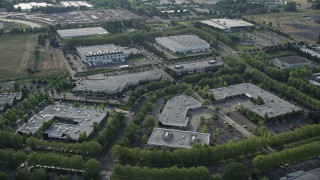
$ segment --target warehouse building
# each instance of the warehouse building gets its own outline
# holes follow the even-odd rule
[[[179,95],[181,96],[176,96],[167,101],[167,102],[159,118],[159,122],[161,125],[170,126],[181,128],[185,129],[188,125],[189,117],[187,117],[188,110],[202,108],[202,104],[195,99],[193,97],[184,95]]]
[[[171,65],[166,66],[172,71],[179,76],[185,74],[191,74],[204,72],[212,69],[222,67],[223,65],[223,63],[215,60],[208,60],[204,61],[200,61],[177,64]]]
[[[249,110],[253,111],[261,117],[264,118],[266,113],[267,114],[269,118],[274,118],[287,114],[301,110],[302,109],[272,94],[252,84],[248,83],[244,83],[242,84],[232,85],[232,86],[213,89],[211,89],[211,91],[214,95],[216,101],[221,101],[229,99],[233,99],[238,97],[245,96],[253,100],[254,101],[256,101],[258,97],[261,97],[264,103],[265,104],[259,105],[257,105]]]
[[[61,6],[64,7],[74,7],[78,8],[83,7],[91,8],[94,6],[85,1],[60,1]]]
[[[160,79],[161,75],[155,71],[153,69],[152,71],[148,71],[136,73],[126,74],[106,77],[102,75],[95,75],[90,77],[90,76],[86,79],[80,82],[73,90],[74,92],[81,93],[91,93],[96,94],[103,93],[111,95],[120,92],[125,88],[128,86],[133,85],[137,85],[142,82],[145,81],[155,81]]]
[[[70,105],[63,105],[58,104],[54,105],[48,105],[45,109],[34,115],[18,130],[19,133],[28,135],[31,134],[36,134],[40,130],[44,123],[50,120],[56,121],[46,130],[45,130],[44,134],[51,138],[62,139],[66,139],[70,137],[71,140],[78,141],[81,133],[85,133],[89,137],[93,130],[94,123],[99,124],[105,119],[107,115],[107,111],[105,110],[94,109],[93,107],[81,107],[77,108]]]
[[[101,27],[91,27],[87,28],[81,28],[71,29],[57,30],[57,32],[60,38],[63,39],[72,38],[87,37],[91,36],[100,35],[108,34],[108,31]]]
[[[81,47],[77,47],[76,50],[82,61],[86,63],[93,62],[106,63],[119,62],[123,62],[129,57],[129,53],[130,54],[134,55],[142,53],[139,51],[131,51],[131,49],[126,48],[112,44],[108,44],[104,45],[89,46]]]
[[[192,148],[192,147],[195,143],[199,143],[203,145],[205,144],[209,145],[210,135],[211,134],[205,133],[193,132],[189,131],[185,131],[169,129],[159,128],[154,128],[154,129],[147,143],[148,145],[153,146],[165,146],[175,148]]]
[[[206,42],[206,41],[199,38],[198,36],[194,35],[179,35],[175,36],[159,37],[155,38],[156,43],[157,43],[163,47],[173,52],[174,53],[194,53],[199,52],[206,51],[210,49],[210,44]]]
[[[241,19],[230,19],[225,18],[221,19],[214,19],[199,21],[204,24],[206,24],[205,25],[219,30],[228,32],[242,30],[246,28],[247,27],[254,27],[254,24],[248,22]]]
[[[286,57],[279,57],[274,59],[274,65],[282,69],[287,69],[289,70],[299,68],[303,66],[311,67],[313,66],[311,62],[308,60],[302,57],[298,56],[288,56]]]
[[[13,6],[14,8],[14,9],[18,10],[19,9],[22,11],[31,11],[33,9],[43,7],[52,6],[52,4],[48,4],[44,2],[30,2],[28,3],[20,3]]]

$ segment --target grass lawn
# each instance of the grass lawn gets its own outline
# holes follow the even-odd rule
[[[0,65],[1,63],[0,70],[0,79],[13,78],[23,75],[27,66],[27,63],[30,52],[29,53],[27,52],[31,50],[31,54],[33,50],[33,45],[32,40],[34,40],[36,36],[34,35],[25,34],[23,35],[10,35],[0,36]]]

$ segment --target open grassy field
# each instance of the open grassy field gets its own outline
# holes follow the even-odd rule
[[[9,79],[14,79],[27,76],[39,75],[51,73],[60,71],[65,69],[65,66],[62,60],[61,54],[56,50],[52,49],[48,44],[44,47],[37,47],[38,45],[37,39],[38,35],[36,34],[23,34],[19,35],[10,35],[0,36],[0,80]],[[37,48],[40,52],[40,58],[36,62],[36,58],[34,56],[34,52]],[[34,74],[29,74],[27,70],[28,68],[35,69],[39,71],[38,73]]]
[[[272,25],[272,29],[280,30],[288,34],[295,39],[299,41],[304,41],[315,44],[317,39],[315,37],[320,29],[320,25],[317,23],[305,20],[304,17],[309,16],[319,16],[319,11],[317,11],[309,9],[300,9],[299,11],[295,12],[286,12],[266,14],[256,15],[250,15],[246,16],[246,19],[255,21],[255,22],[259,24],[263,24],[268,25],[271,21]]]

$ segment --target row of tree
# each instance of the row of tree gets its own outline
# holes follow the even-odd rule
[[[108,118],[108,121],[106,126],[103,131],[99,134],[96,140],[97,140],[102,147],[106,147],[111,141],[118,132],[119,128],[124,124],[125,120],[125,115],[121,112],[117,112],[117,113]]]
[[[231,159],[256,153],[269,146],[278,147],[284,144],[291,143],[309,138],[320,136],[320,130],[319,132],[320,125],[309,125],[289,132],[284,132],[271,137],[271,134],[266,134],[266,136],[254,137],[237,141],[233,141],[225,144],[214,146],[202,146],[190,149],[180,149],[172,150],[165,148],[131,148],[118,145],[114,146],[112,152],[112,156],[121,162],[132,163],[136,163],[148,165],[171,165],[175,164],[188,165],[198,165],[207,164],[223,160]]]
[[[15,151],[11,149],[0,149],[0,160],[1,164],[8,167],[12,167],[15,168],[25,161],[27,158],[26,154],[24,152],[20,151]]]
[[[317,99],[320,99],[320,89],[316,86],[306,81],[299,78],[291,77],[288,78],[287,84],[293,87],[294,87],[299,90]]]
[[[52,142],[48,141],[43,142],[38,139],[34,137],[28,137],[26,140],[26,145],[30,147],[33,150],[41,150],[59,152],[73,154],[79,154],[83,156],[89,156],[94,157],[99,155],[102,151],[102,147],[98,142],[92,141],[85,141],[81,143],[64,143],[53,141]]]
[[[132,106],[136,101],[138,99],[144,94],[146,94],[148,92],[154,91],[154,90],[163,88],[168,86],[173,83],[168,80],[160,80],[162,81],[150,82],[143,87],[138,87],[133,91],[132,92],[128,101],[128,105]]]
[[[24,143],[24,141],[23,137],[18,134],[14,132],[4,131],[0,131],[0,148],[12,148],[16,149],[22,147]]]
[[[279,167],[282,165],[301,162],[310,159],[314,158],[319,156],[320,152],[320,142],[314,142],[295,147],[290,149],[286,149],[282,151],[273,153],[266,155],[259,155],[254,158],[252,162],[253,162],[253,167],[257,174],[262,173]]]
[[[281,69],[274,67],[272,63],[269,62],[271,61],[267,61],[264,59],[258,59],[260,58],[256,55],[251,54],[247,53],[242,53],[241,56],[249,65],[263,72],[267,75],[274,79],[282,82],[286,82],[288,78],[288,72],[285,71]]]
[[[32,165],[51,166],[61,168],[73,169],[78,170],[84,170],[85,172],[85,176],[89,178],[97,179],[101,170],[101,164],[95,159],[90,159],[86,162],[83,160],[81,156],[65,156],[53,153],[40,153],[32,152],[32,153],[28,155],[28,165]]]
[[[138,164],[163,166],[166,165],[203,165],[208,164],[222,160],[231,159],[252,154],[262,149],[267,147],[268,143],[267,139],[263,138],[255,138],[257,137],[245,139],[237,142],[230,142],[222,145],[214,146],[200,146],[196,148],[188,149],[182,149],[170,150],[166,148],[150,148],[152,149],[146,148],[143,149],[139,148],[132,148],[124,147],[117,145],[114,146],[112,152],[112,156],[117,159],[121,162],[133,163]]]
[[[294,142],[301,140],[302,140],[319,136],[320,134],[320,126],[319,124],[315,124],[313,125],[307,125],[300,128],[295,129],[295,131],[290,131],[281,133],[273,137],[271,142],[271,146],[276,147],[280,146]]]
[[[202,166],[198,167],[184,168],[179,168],[175,166],[168,168],[160,168],[162,169],[157,168],[141,167],[136,166],[124,165],[117,164],[114,169],[112,176],[117,179],[117,178],[122,179],[152,179],[157,180],[170,179],[179,180],[177,179],[190,180],[197,179],[206,180],[210,180],[211,178],[210,174],[207,168],[206,168]]]

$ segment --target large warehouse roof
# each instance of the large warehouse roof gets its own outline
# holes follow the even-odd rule
[[[57,30],[58,35],[63,39],[69,38],[80,37],[84,37],[98,35],[106,34],[109,32],[104,29],[105,28],[99,27],[91,27],[87,28],[79,28],[73,29]]]
[[[80,52],[81,56],[85,57],[98,55],[109,54],[120,53],[125,51],[125,48],[112,44],[107,44],[103,45],[89,46],[82,47],[78,47],[76,48],[79,54]]]
[[[227,87],[212,89],[211,92],[213,93],[216,100],[222,100],[243,95],[245,95],[251,98],[258,99],[256,98],[261,97],[263,99],[264,103],[263,105],[257,105],[253,108],[251,109],[250,110],[258,114],[259,116],[264,117],[266,112],[267,113],[269,118],[278,117],[278,116],[297,111],[302,109],[272,94],[252,84],[248,83],[244,83],[242,84],[234,85]]]
[[[250,26],[254,26],[254,24],[248,22],[241,19],[230,19],[224,18],[222,19],[213,19],[200,21],[200,22],[216,28],[223,30],[230,30],[234,28],[238,28]]]
[[[202,107],[202,104],[195,99],[193,97],[184,95],[179,95],[181,96],[176,96],[167,101],[167,102],[159,118],[159,121],[164,125],[180,127],[187,127],[187,124],[189,120],[188,116],[187,118],[186,116],[189,109],[198,108]]]
[[[160,74],[153,70],[154,71],[148,71],[136,73],[126,74],[114,76],[105,77],[100,75],[100,77],[94,76],[88,77],[88,79],[82,81],[78,86],[73,89],[75,91],[82,91],[103,92],[109,94],[113,94],[119,92],[121,92],[126,86],[130,85],[134,85],[138,84],[142,81],[146,81],[146,80],[150,81],[159,80],[161,76]]]
[[[193,132],[189,131],[185,131],[169,129],[159,128],[154,128],[154,129],[148,141],[148,145],[165,146],[176,148],[192,148],[192,145],[195,143],[205,144],[209,145],[210,134],[206,133]]]
[[[154,39],[158,42],[166,42],[161,44],[162,45],[169,49],[178,49],[191,47],[198,46],[206,45],[210,46],[206,41],[199,38],[198,36],[194,35],[179,35],[175,36],[159,37],[158,37]]]
[[[90,107],[86,107],[76,108],[70,105],[62,105],[59,104],[55,105],[49,105],[43,110],[31,117],[28,122],[23,125],[18,131],[19,132],[24,134],[28,134],[30,133],[34,134],[38,132],[42,126],[44,122],[45,122],[51,119],[58,119],[63,121],[59,123],[54,123],[44,132],[50,137],[64,139],[69,135],[72,140],[79,140],[79,134],[85,132],[89,136],[93,130],[93,123],[99,123],[107,116],[107,111],[95,109]]]

